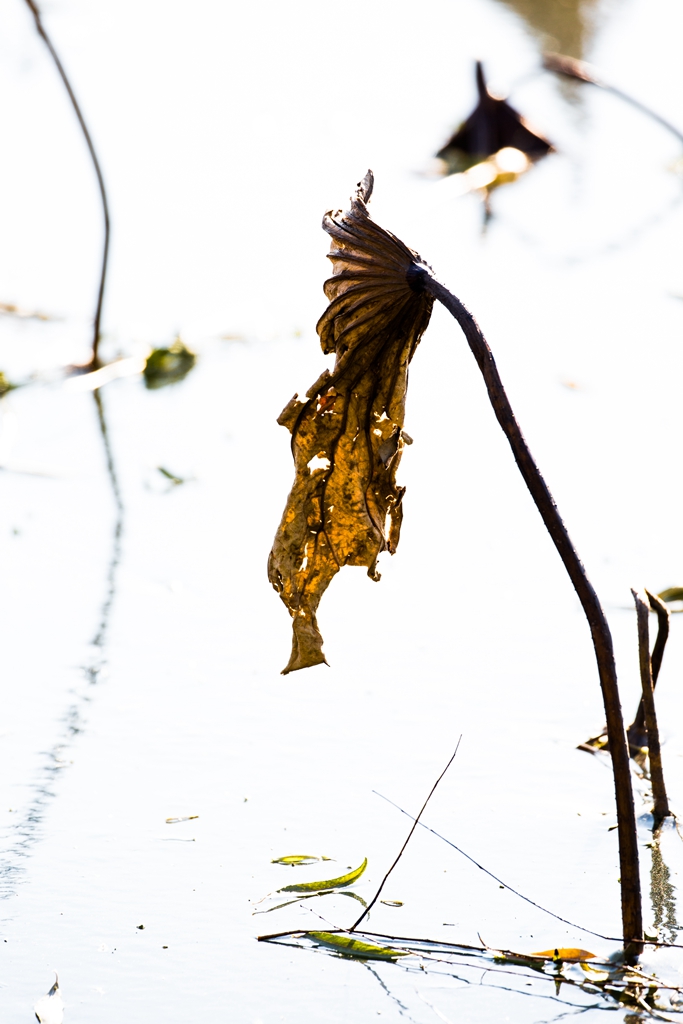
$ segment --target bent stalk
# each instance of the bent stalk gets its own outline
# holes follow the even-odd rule
[[[517,465],[567,571],[588,620],[597,662],[606,716],[610,752],[613,764],[618,826],[623,936],[627,958],[633,960],[641,950],[643,941],[641,896],[636,826],[628,748],[619,696],[611,633],[597,595],[576,552],[550,492],[529,450],[504,389],[491,351],[475,319],[462,303],[434,278],[425,267],[415,264],[409,272],[409,283],[417,290],[425,290],[444,305],[459,323],[481,372],[497,419],[511,447]]]

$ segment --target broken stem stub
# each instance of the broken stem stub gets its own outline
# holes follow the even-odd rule
[[[649,605],[647,597],[632,589],[637,614],[639,661],[650,768],[650,773],[654,803],[653,816],[657,825],[670,814],[663,772],[659,734],[655,708],[653,675],[649,647]]]

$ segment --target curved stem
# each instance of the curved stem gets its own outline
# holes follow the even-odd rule
[[[415,265],[410,274],[412,287],[421,287],[444,305],[459,323],[482,374],[497,419],[510,445],[519,469],[567,571],[588,620],[595,652],[606,715],[610,752],[613,764],[618,826],[623,935],[625,949],[629,958],[637,956],[643,941],[641,896],[636,826],[628,750],[619,696],[611,633],[597,595],[575,550],[550,492],[529,450],[505,392],[491,351],[475,319],[462,303],[432,276],[426,268]]]
[[[45,43],[66,89],[87,145],[96,175],[100,193],[104,220],[104,239],[101,272],[93,328],[92,354],[89,368],[94,370],[101,366],[98,353],[101,329],[101,319],[106,280],[110,235],[110,221],[107,196],[102,173],[92,140],[79,105],[63,65],[43,25],[40,12],[34,0],[25,0],[33,15],[38,33]]]
[[[543,67],[547,70],[596,86],[610,92],[658,123],[683,143],[683,132],[678,128],[655,111],[629,94],[603,80],[588,63],[562,54],[554,53],[546,53],[543,57]]]

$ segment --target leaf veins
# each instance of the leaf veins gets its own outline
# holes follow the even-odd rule
[[[329,256],[335,271],[325,283],[324,290],[330,304],[316,326],[324,353],[336,355],[334,370],[324,372],[301,401],[295,394],[277,420],[291,431],[296,475],[269,559],[269,577],[293,618],[293,652],[283,673],[326,662],[315,615],[321,598],[334,575],[343,565],[366,566],[370,577],[378,581],[377,558],[381,551],[395,552],[399,537],[405,488],[396,485],[396,473],[405,444],[412,442],[403,430],[409,364],[430,317],[434,299],[411,284],[411,271],[422,264],[419,256],[369,218],[367,206],[374,182],[370,170],[359,186],[348,211],[327,212],[322,227],[333,237]]]

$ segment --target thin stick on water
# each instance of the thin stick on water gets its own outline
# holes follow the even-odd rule
[[[610,942],[620,942],[619,938],[594,931],[562,917],[538,903],[514,888],[479,862],[456,844],[423,822],[419,821],[421,827],[443,841],[459,853],[479,869],[495,881],[502,887],[537,909],[561,922],[586,933]],[[417,822],[411,814],[389,798],[375,790],[371,791],[395,808],[411,820]]]
[[[611,633],[601,604],[574,547],[552,496],[524,438],[505,391],[490,348],[474,317],[461,301],[444,287],[424,264],[414,264],[408,273],[410,286],[418,290],[423,289],[441,302],[455,318],[463,331],[483,377],[491,405],[511,448],[520,472],[567,571],[582,606],[589,625],[597,663],[606,717],[609,746],[613,767],[618,826],[623,936],[626,958],[632,961],[641,949],[643,940],[642,909],[635,811],[633,800],[629,753],[620,701]]]
[[[653,690],[656,687],[670,628],[670,612],[664,601],[646,589],[645,590],[651,609],[656,613],[658,622],[658,631],[651,657],[652,677]],[[647,743],[647,735],[645,723],[645,709],[643,697],[641,696],[635,718],[626,732],[630,747],[640,748]]]
[[[654,803],[653,812],[656,828],[670,813],[664,778],[654,696],[653,675],[649,647],[649,606],[647,597],[632,589],[637,614],[639,659],[650,767],[650,773]]]
[[[603,89],[610,92],[658,123],[683,143],[683,132],[678,128],[655,111],[624,91],[604,80],[596,69],[586,62],[559,53],[546,53],[543,57],[543,67],[547,70]]]
[[[419,823],[420,818],[437,787],[455,758],[459,748],[462,737],[462,734],[458,740],[454,753],[432,787],[419,813],[412,826],[404,843],[395,860],[386,873],[373,898],[360,916],[349,930],[349,932],[354,932],[369,913],[372,908],[377,901],[388,878],[398,863]]]
[[[45,43],[65,87],[78,121],[88,149],[97,179],[101,200],[104,223],[104,237],[102,261],[96,308],[93,325],[92,353],[89,368],[94,371],[100,366],[99,353],[99,346],[101,330],[101,320],[107,270],[110,234],[110,218],[106,191],[100,166],[91,137],[72,87],[63,65],[43,24],[39,8],[33,0],[25,0],[33,15],[38,33]]]

